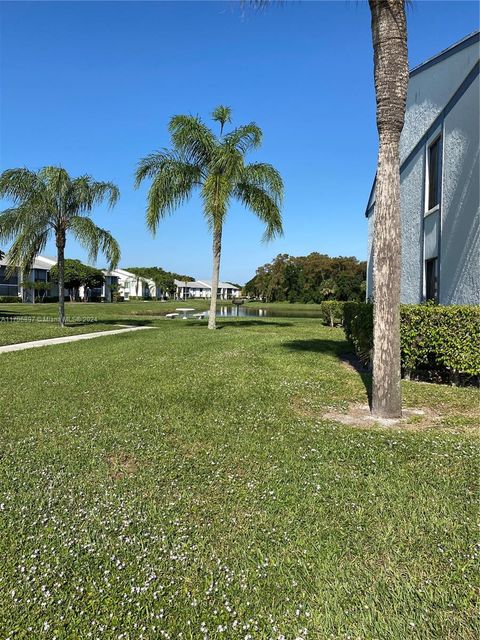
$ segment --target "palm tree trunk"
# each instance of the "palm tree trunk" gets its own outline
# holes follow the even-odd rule
[[[57,257],[58,277],[59,319],[59,325],[64,328],[65,325],[65,311],[64,288],[64,258],[65,240],[65,236],[61,234],[57,234]]]
[[[212,280],[211,299],[209,316],[208,327],[210,329],[216,329],[217,292],[218,288],[221,252],[222,224],[215,221],[213,231],[213,265]]]
[[[408,66],[406,21],[404,0],[369,0],[374,54],[374,68],[377,110],[377,126],[379,134],[379,147],[375,199],[373,253],[374,337],[372,403],[372,414],[377,417],[396,418],[401,416],[400,316],[401,239],[400,196],[400,172],[399,141],[404,122],[408,84]]]

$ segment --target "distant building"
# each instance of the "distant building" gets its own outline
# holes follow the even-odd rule
[[[17,268],[12,276],[7,277],[8,262],[5,257],[0,260],[0,296],[18,297],[24,302],[34,302],[36,291],[32,284],[35,283],[49,283],[50,279],[49,274],[50,270],[56,263],[55,259],[43,256],[37,256],[33,263],[31,271],[27,274],[22,274],[21,270]],[[53,289],[45,290],[47,296],[58,295],[58,290],[55,285]]]
[[[405,125],[401,137],[401,195],[402,251],[401,300],[405,303],[417,303],[431,299],[443,304],[480,304],[480,282],[479,113],[479,43],[480,33],[478,31],[410,71]],[[375,211],[375,183],[371,193],[366,213],[369,223],[369,255],[367,277],[367,296],[372,298],[373,240],[373,223]]]
[[[176,288],[176,299],[201,298],[211,298],[212,294],[212,287],[211,280],[200,280],[190,281],[173,280]],[[241,292],[240,288],[230,283],[221,281],[218,283],[217,298],[224,300],[239,297]]]
[[[120,268],[112,270],[103,270],[106,281],[99,296],[106,301],[111,301],[112,286],[117,286],[120,296],[127,300],[132,298],[151,299],[155,300],[163,298],[164,294],[160,286],[159,288],[152,279],[146,278],[125,270]]]
[[[47,297],[58,297],[58,286],[50,281],[50,270],[56,263],[56,259],[43,256],[37,256],[28,275],[22,275],[20,269],[16,269],[14,274],[7,278],[6,272],[8,264],[5,258],[0,259],[0,296],[18,297],[24,302],[35,303],[35,298],[40,293],[32,286],[27,286],[33,283],[51,283],[45,291]],[[112,300],[112,292],[117,289],[120,296],[127,300],[132,298],[153,299],[161,299],[163,295],[162,289],[155,284],[153,280],[139,276],[123,269],[101,270],[105,277],[105,281],[102,287],[95,288],[85,292],[82,285],[77,292],[81,300],[86,294],[89,299],[96,299],[108,302]],[[66,288],[64,294],[68,298],[69,293]]]

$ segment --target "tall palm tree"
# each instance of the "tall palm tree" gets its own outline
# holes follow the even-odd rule
[[[235,198],[254,213],[267,226],[263,238],[267,240],[282,233],[281,205],[283,198],[283,182],[277,170],[268,163],[245,163],[245,156],[251,150],[260,147],[263,133],[255,123],[240,126],[225,134],[225,125],[231,122],[231,109],[221,105],[214,110],[211,118],[220,125],[218,136],[197,117],[189,115],[178,115],[171,118],[169,125],[172,148],[158,151],[142,159],[136,171],[136,187],[146,178],[152,178],[152,183],[148,195],[146,217],[149,228],[155,234],[159,221],[185,202],[197,187],[200,191],[204,215],[212,232],[213,248],[212,292],[208,328],[216,329],[216,311],[221,253],[222,229],[231,199]]]
[[[372,413],[379,417],[396,418],[401,416],[400,319],[401,237],[400,200],[400,165],[399,142],[404,123],[409,74],[408,67],[407,34],[405,7],[405,0],[369,0],[374,56],[374,72],[376,96],[376,114],[379,143],[375,196],[373,251],[374,334]]]
[[[59,325],[65,327],[64,282],[64,255],[67,231],[71,233],[88,252],[90,259],[96,260],[99,250],[105,255],[111,268],[117,266],[120,256],[119,245],[109,232],[95,225],[89,216],[94,206],[108,198],[108,205],[113,208],[119,197],[118,187],[109,182],[97,182],[87,175],[72,179],[64,168],[48,166],[36,172],[21,168],[6,170],[0,176],[0,197],[10,198],[15,206],[0,213],[0,240],[7,242],[14,241],[6,256],[12,272],[18,266],[23,271],[29,271],[36,255],[44,249],[51,235],[55,238],[57,253],[59,300]]]

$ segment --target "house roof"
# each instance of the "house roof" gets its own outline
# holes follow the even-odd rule
[[[459,41],[448,47],[410,70],[409,75],[410,78],[438,63],[449,57],[451,55],[477,42],[480,42],[480,30],[476,30]]]
[[[110,270],[103,270],[104,275],[121,277],[125,279],[129,279],[137,281],[137,280],[145,282],[150,285],[154,284],[154,281],[148,278],[141,276],[120,268]]]
[[[38,269],[49,270],[57,263],[56,259],[44,256],[37,256],[34,260],[32,265],[32,269]],[[4,259],[0,259],[0,266],[8,266],[8,262],[6,258],[2,258]]]
[[[174,279],[174,284],[179,287],[184,287],[186,283],[187,288],[204,289],[211,289],[211,280],[204,280],[186,281]],[[218,288],[226,288],[236,290],[240,289],[231,283],[219,281]]]
[[[480,30],[476,30],[459,41],[428,59],[424,62],[411,69],[409,73],[409,79],[415,76],[436,64],[441,62],[452,55],[476,43],[480,43]],[[376,175],[375,175],[370,192],[365,211],[365,217],[368,217],[370,212],[373,208],[375,201],[375,195]],[[469,76],[475,73],[475,67],[473,68],[464,80],[467,80]],[[477,74],[478,72],[478,61],[477,63]],[[452,101],[455,97],[453,95]],[[403,164],[407,161],[405,160]]]

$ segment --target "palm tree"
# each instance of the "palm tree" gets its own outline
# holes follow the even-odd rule
[[[89,216],[94,206],[108,198],[109,207],[113,207],[119,197],[118,187],[109,182],[97,182],[87,175],[72,179],[64,168],[48,166],[36,172],[21,168],[6,170],[0,176],[0,197],[10,198],[15,206],[0,213],[0,240],[7,242],[14,240],[6,256],[12,273],[17,266],[23,271],[29,271],[36,255],[44,249],[51,235],[55,238],[57,253],[59,299],[59,325],[65,327],[64,282],[64,255],[67,231],[71,233],[88,252],[90,259],[96,260],[99,250],[105,255],[112,269],[117,265],[120,257],[119,245],[109,232],[95,225]]]
[[[379,417],[396,418],[401,416],[400,316],[401,239],[400,198],[400,166],[399,143],[404,123],[409,74],[408,69],[407,34],[405,8],[405,0],[369,0],[374,56],[374,72],[377,110],[376,115],[379,140],[374,219],[373,263],[374,319],[374,338],[372,404],[372,413]]]
[[[163,149],[140,160],[136,173],[136,187],[146,178],[152,178],[152,183],[148,195],[146,218],[149,229],[155,234],[159,221],[185,202],[197,187],[200,191],[204,215],[212,232],[213,242],[213,257],[212,292],[208,328],[216,329],[216,310],[221,252],[222,229],[231,199],[235,198],[254,213],[266,225],[264,239],[268,240],[282,233],[281,205],[283,198],[283,182],[277,170],[268,163],[245,163],[245,156],[251,150],[260,147],[263,133],[255,123],[249,123],[224,134],[225,125],[231,122],[231,109],[221,105],[214,110],[211,118],[221,126],[218,136],[197,117],[189,115],[178,115],[171,118],[169,128],[172,144],[172,150]]]

